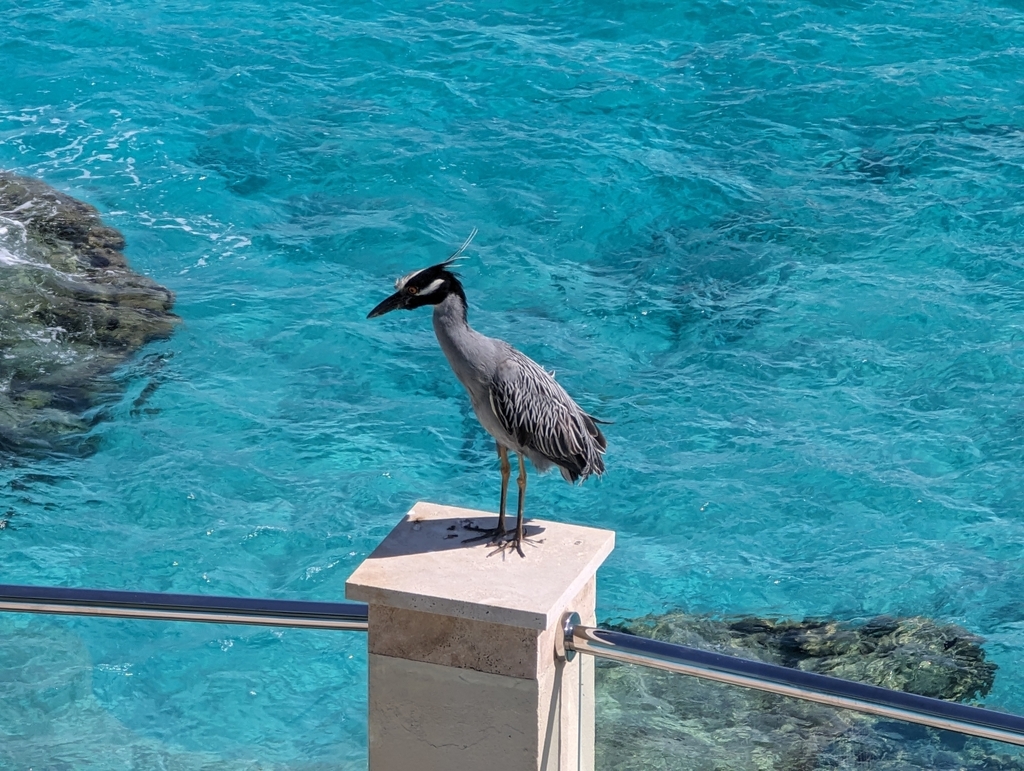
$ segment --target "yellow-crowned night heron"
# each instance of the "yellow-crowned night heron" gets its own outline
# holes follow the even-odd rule
[[[409,310],[433,304],[433,325],[438,341],[453,371],[468,392],[475,413],[483,427],[496,441],[502,476],[498,524],[494,530],[479,530],[500,546],[510,545],[522,555],[524,498],[526,486],[525,456],[542,472],[556,464],[567,482],[583,481],[591,474],[601,475],[604,471],[603,455],[607,443],[594,418],[582,410],[548,372],[525,355],[503,341],[479,334],[468,325],[466,296],[457,275],[449,269],[477,233],[475,229],[463,245],[447,261],[409,274],[395,281],[396,292],[374,308],[366,318],[376,317],[397,309]],[[514,532],[505,530],[506,501],[510,470],[508,450],[515,452],[519,462],[517,524]]]

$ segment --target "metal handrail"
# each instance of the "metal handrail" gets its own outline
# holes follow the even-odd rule
[[[927,697],[772,664],[649,639],[625,633],[581,625],[578,614],[570,613],[563,618],[563,633],[559,641],[559,650],[569,661],[576,652],[628,664],[635,664],[786,696],[836,707],[1017,745],[1024,746],[1024,717]]]
[[[569,661],[579,652],[622,663],[635,664],[922,725],[1024,746],[1024,717],[918,695],[655,640],[581,624],[578,614],[570,613],[563,618],[563,634],[556,636],[558,652]],[[255,599],[230,597],[11,585],[0,584],[0,611],[142,619],[357,631],[368,631],[368,609],[365,604]]]
[[[215,596],[9,585],[0,584],[0,611],[7,611],[152,620],[184,621],[357,631],[368,631],[368,610],[366,604],[257,599]]]

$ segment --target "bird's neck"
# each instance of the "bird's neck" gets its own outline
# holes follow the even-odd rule
[[[469,326],[467,319],[465,297],[452,292],[442,302],[434,306],[433,317],[434,330],[441,348],[458,378],[473,393],[472,383],[479,379],[480,355],[492,341],[478,333]]]
[[[465,296],[454,293],[450,293],[439,303],[434,306],[433,315],[433,324],[439,340],[444,348],[445,342],[441,336],[455,340],[465,337],[472,337],[475,333],[468,324]]]

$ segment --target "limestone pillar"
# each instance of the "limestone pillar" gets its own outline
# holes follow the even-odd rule
[[[594,670],[591,656],[576,656],[571,663],[557,658],[554,645],[564,611],[579,612],[583,624],[595,624],[596,571],[614,547],[614,532],[530,519],[526,527],[525,559],[510,551],[501,552],[484,542],[467,544],[466,523],[493,528],[496,515],[420,502],[408,514],[346,582],[347,598],[369,603],[369,771],[593,771],[594,724]]]

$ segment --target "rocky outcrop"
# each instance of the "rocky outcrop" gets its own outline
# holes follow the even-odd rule
[[[657,617],[649,617],[619,624],[619,630],[651,638],[729,654],[946,700],[965,701],[984,697],[992,687],[997,666],[985,660],[981,638],[956,625],[939,623],[923,617],[894,618],[877,617],[862,624],[821,620],[789,621],[749,617],[727,620],[671,613]]]
[[[120,232],[103,224],[95,208],[55,190],[40,181],[0,172],[0,451],[50,446],[57,437],[85,429],[81,416],[103,389],[96,379],[110,372],[145,343],[171,334],[179,318],[170,312],[174,293],[130,269],[123,254],[124,240]]]
[[[598,767],[620,771],[672,769],[772,769],[778,771],[860,767],[876,769],[1024,769],[1024,760],[996,744],[768,694],[637,667],[598,664],[597,677],[598,709],[597,735]],[[963,701],[981,698],[992,688],[996,667],[985,658],[980,638],[959,627],[922,618],[877,618],[861,624],[815,620],[798,622],[756,618],[726,620],[674,613],[619,623],[613,628],[653,638],[949,700]]]

